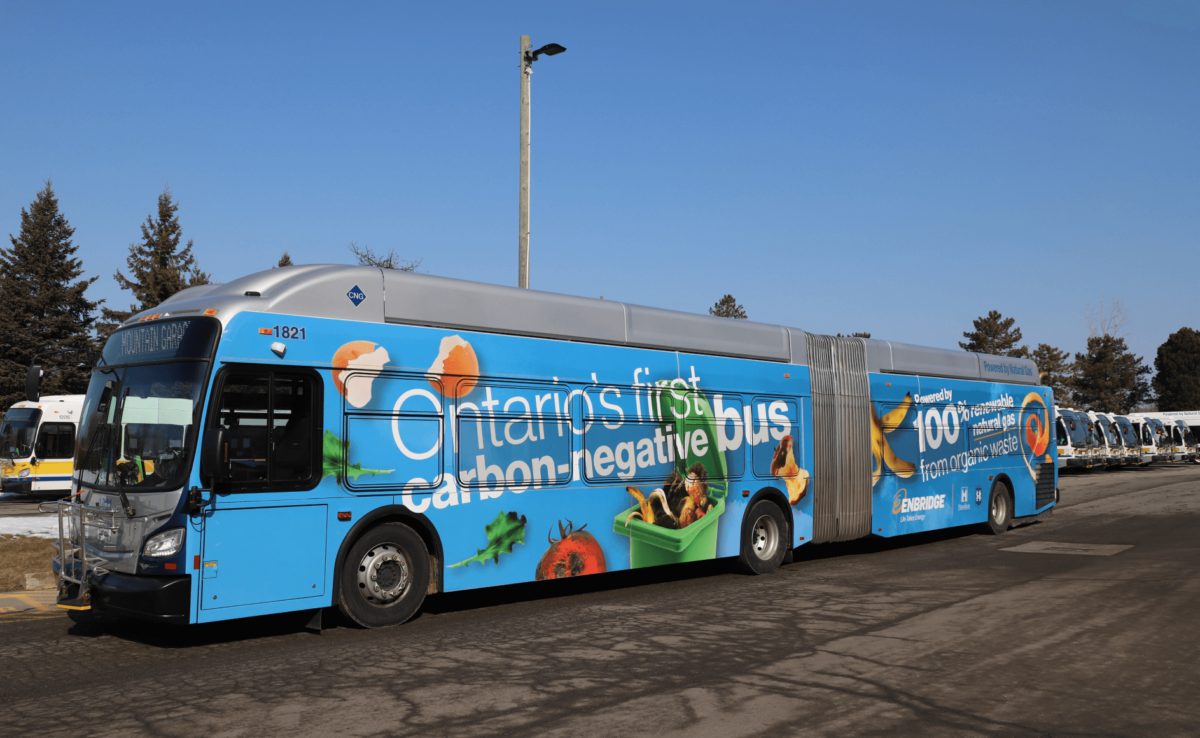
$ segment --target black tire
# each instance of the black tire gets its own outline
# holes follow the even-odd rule
[[[760,500],[751,507],[743,518],[739,559],[741,568],[747,573],[757,575],[770,574],[780,566],[789,548],[790,533],[785,515],[775,503],[768,500]]]
[[[342,564],[338,600],[339,609],[352,621],[365,628],[390,627],[404,623],[415,615],[424,601],[430,580],[430,558],[424,542],[412,528],[401,523],[385,523],[370,529],[352,545]]]
[[[981,526],[986,534],[999,535],[1011,528],[1013,517],[1013,500],[1011,492],[1004,483],[998,483],[993,486],[989,496],[988,509],[988,521]]]

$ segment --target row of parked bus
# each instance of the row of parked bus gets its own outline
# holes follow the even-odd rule
[[[1196,437],[1200,430],[1200,411],[1169,413],[1133,413],[1121,415],[1056,407],[1056,422],[1059,469],[1106,469],[1132,465],[1146,465],[1154,462],[1177,463],[1196,463],[1200,454]]]

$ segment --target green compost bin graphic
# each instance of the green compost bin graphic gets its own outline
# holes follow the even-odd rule
[[[685,480],[689,469],[698,463],[703,465],[708,479],[708,494],[716,503],[703,517],[681,529],[663,527],[629,516],[641,508],[636,504],[614,517],[613,532],[630,537],[630,568],[643,568],[657,565],[715,559],[716,555],[719,520],[725,509],[728,490],[728,469],[724,454],[718,449],[716,420],[707,397],[701,392],[685,386],[667,386],[660,383],[659,388],[652,392],[649,401],[655,404],[663,433],[689,438],[692,433],[702,432],[707,440],[705,454],[694,454],[695,443],[685,443],[686,457],[675,459],[675,471]]]

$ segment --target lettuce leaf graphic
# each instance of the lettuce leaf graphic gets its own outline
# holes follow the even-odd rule
[[[323,464],[322,479],[329,476],[335,476],[338,484],[342,485],[345,477],[355,478],[363,474],[376,475],[388,474],[395,470],[383,470],[363,469],[360,462],[351,466],[347,462],[349,443],[338,438],[331,431],[326,430],[323,437]]]
[[[453,568],[475,562],[485,563],[491,557],[498,565],[500,553],[511,553],[513,545],[517,543],[524,544],[524,536],[527,519],[524,515],[519,515],[515,512],[500,512],[496,519],[491,523],[485,526],[485,531],[488,537],[488,546],[484,549],[477,549],[477,555],[448,567]]]

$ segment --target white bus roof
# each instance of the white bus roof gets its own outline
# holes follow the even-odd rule
[[[130,317],[125,326],[155,313],[164,318],[202,315],[212,309],[223,323],[239,312],[246,311],[520,335],[605,344],[738,357],[807,365],[807,332],[797,328],[679,312],[631,304],[376,268],[333,265],[307,265],[269,269],[222,284],[192,287],[174,295],[159,306]],[[1006,382],[1037,385],[1039,372],[1032,360],[976,354],[872,339],[855,339],[865,344],[868,371]],[[363,298],[351,300],[350,291]]]

